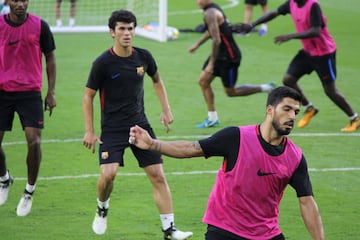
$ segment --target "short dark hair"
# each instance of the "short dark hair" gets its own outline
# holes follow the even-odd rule
[[[301,102],[302,98],[302,97],[299,92],[294,89],[291,88],[286,86],[282,86],[274,89],[269,93],[267,101],[267,106],[270,105],[275,106],[279,103],[285,98],[288,97],[300,102]]]
[[[138,26],[137,25],[137,20],[135,16],[131,11],[125,10],[115,10],[117,11],[113,11],[108,21],[108,26],[109,28],[114,30],[117,22],[132,23],[134,23],[134,27]]]

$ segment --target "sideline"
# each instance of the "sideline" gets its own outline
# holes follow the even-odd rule
[[[77,179],[83,179],[88,178],[99,177],[99,174],[81,174],[83,175],[69,176],[59,176],[43,177],[39,176],[37,180],[43,180],[48,181],[52,180]],[[349,167],[345,168],[319,168],[321,169],[315,168],[309,168],[309,172],[343,172],[356,171],[360,171],[360,167]],[[216,174],[218,170],[213,170],[211,171],[200,171],[178,172],[166,172],[165,175],[195,175],[212,174]],[[145,173],[123,173],[119,172],[116,176],[126,176],[131,177],[142,176],[146,176]],[[18,178],[14,178],[14,180],[19,181],[24,181],[28,179],[26,178],[20,177]]]
[[[360,133],[291,133],[290,137],[360,137]],[[205,138],[211,136],[209,135],[190,135],[186,136],[158,136],[158,139],[189,139],[200,139]],[[42,143],[66,143],[77,142],[81,143],[82,142],[82,138],[75,138],[73,139],[44,139],[43,138]],[[3,142],[3,146],[12,145],[17,145],[26,144],[26,141],[16,141],[14,142]]]

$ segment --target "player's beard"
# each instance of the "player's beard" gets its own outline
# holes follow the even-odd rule
[[[283,124],[282,124],[278,121],[275,119],[273,119],[272,124],[273,127],[276,131],[279,136],[289,135],[292,129],[292,128],[288,127],[290,128],[285,128],[284,125],[286,125],[291,124],[287,122]],[[293,122],[292,125],[293,127]]]

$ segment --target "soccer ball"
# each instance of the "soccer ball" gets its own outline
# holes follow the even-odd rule
[[[167,30],[167,40],[174,40],[178,39],[178,38],[180,34],[179,30],[177,28],[173,27],[167,27],[166,32]]]

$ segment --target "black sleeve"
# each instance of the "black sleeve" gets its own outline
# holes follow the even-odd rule
[[[157,73],[157,71],[158,71],[156,62],[152,55],[148,50],[144,49],[136,48],[145,60],[148,66],[146,72],[150,77]]]
[[[300,163],[298,167],[295,171],[291,179],[289,184],[294,188],[297,194],[297,197],[309,196],[313,196],[312,186],[308,172],[308,169],[306,160],[304,156],[303,155]]]
[[[311,7],[310,18],[310,23],[312,27],[317,27],[321,26],[322,28],[324,27],[324,23],[322,17],[321,9],[318,3],[314,3]]]
[[[277,10],[279,15],[285,15],[290,13],[290,2],[288,1],[283,4],[279,6]]]
[[[217,132],[208,138],[200,140],[199,143],[202,149],[205,154],[205,157],[216,156],[223,156],[227,166],[226,171],[231,170],[234,166],[236,162],[238,155],[240,143],[240,129],[237,127],[227,127]]]
[[[54,38],[49,26],[44,20],[41,20],[41,29],[40,42],[40,46],[42,50],[43,53],[47,53],[51,52],[56,49]]]
[[[102,62],[100,61],[101,57],[100,55],[93,63],[89,74],[88,80],[86,84],[86,87],[96,90],[100,89],[102,85],[102,82],[105,78],[104,68]]]

